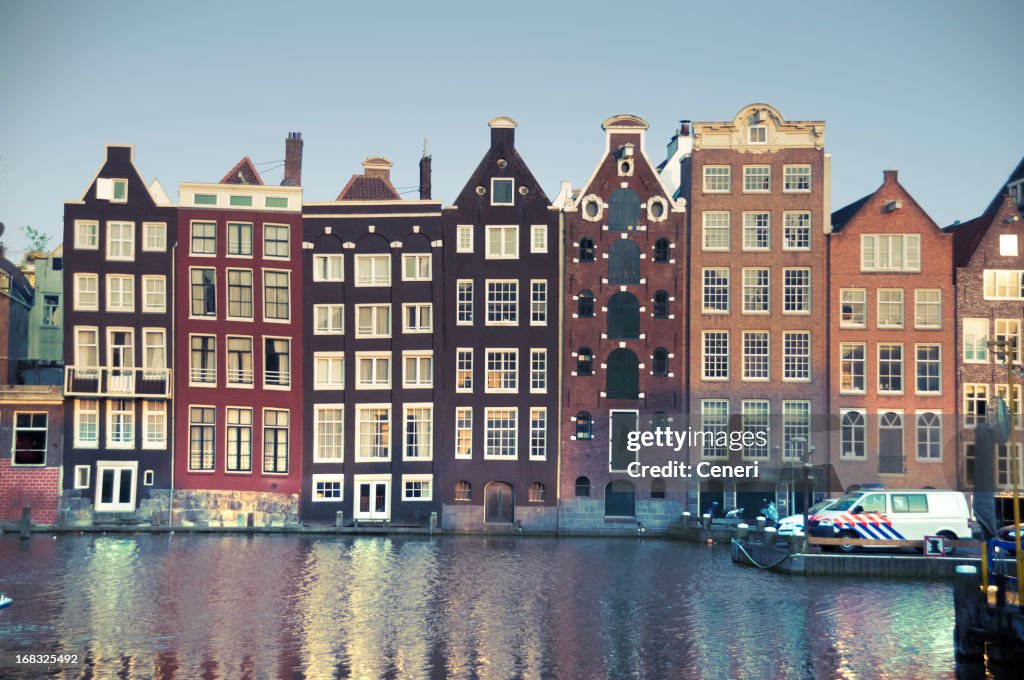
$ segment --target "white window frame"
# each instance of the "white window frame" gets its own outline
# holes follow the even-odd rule
[[[316,403],[313,408],[313,463],[343,463],[345,454],[345,409],[343,403]],[[321,419],[322,414],[328,411],[340,411],[340,419],[336,423],[339,430],[338,435],[330,434],[331,439],[336,436],[341,440],[336,456],[323,456],[325,449],[321,447],[322,432],[321,427],[329,422]],[[330,421],[329,424],[334,425],[335,421]]]
[[[286,324],[290,324],[292,319],[292,312],[294,306],[292,296],[293,287],[291,285],[291,270],[271,269],[261,269],[262,284],[261,288],[262,292],[261,317],[265,323]],[[286,318],[270,317],[267,313],[267,298],[268,274],[284,274],[287,282],[287,297],[286,302],[288,314]]]
[[[135,279],[134,275],[128,274],[106,274],[106,311],[117,313],[134,313],[136,308],[135,303]],[[126,281],[131,283],[129,287],[131,298],[131,306],[124,304],[115,307],[112,300],[113,294],[113,287],[112,282],[116,280],[122,282]],[[124,282],[119,285],[119,294],[123,303],[125,296]]]
[[[915,328],[922,329],[941,329],[943,325],[942,312],[942,289],[915,289],[914,293],[915,299]],[[920,316],[920,311],[923,306],[933,306],[937,307],[937,324],[921,323]],[[922,302],[921,298],[923,293],[935,293],[937,297],[936,301],[930,301]]]
[[[74,489],[89,489],[91,486],[91,465],[76,465],[74,468]]]
[[[783,382],[811,382],[813,374],[812,369],[812,359],[813,351],[811,330],[796,330],[794,331],[784,331],[782,339]],[[790,338],[806,337],[806,354],[790,354]],[[793,377],[787,376],[789,360],[806,367],[800,370],[806,375]]]
[[[811,211],[785,211],[783,214],[783,226],[782,233],[783,237],[782,246],[783,251],[796,252],[803,252],[810,251],[812,247],[812,215]],[[806,231],[806,246],[794,245],[790,245],[790,240],[787,235],[792,230],[796,230],[802,236]],[[799,224],[791,224],[790,221],[802,220],[805,216],[807,225]]]
[[[549,300],[547,280],[543,279],[530,279],[530,326],[546,326],[548,323],[548,318]]]
[[[138,436],[137,426],[135,415],[135,402],[131,399],[111,399],[106,402],[106,447],[110,449],[134,449]],[[117,441],[113,439],[113,421],[116,414],[128,414],[127,422],[131,424],[131,437],[129,441]],[[129,404],[129,410],[115,411],[114,404],[119,401]]]
[[[474,225],[457,225],[456,230],[456,253],[474,253]]]
[[[142,292],[143,296],[142,307],[142,313],[166,313],[166,276],[162,275],[142,275]],[[150,295],[160,295],[160,305],[150,303]],[[159,282],[160,290],[151,292],[147,284]]]
[[[458,279],[456,282],[456,325],[463,326],[471,326],[474,322],[474,290],[475,288],[473,279]],[[468,294],[462,299],[464,290]],[[468,304],[468,315],[464,314],[467,309]]]
[[[810,193],[813,186],[812,176],[813,172],[811,165],[807,164],[792,164],[783,166],[783,193]],[[807,188],[790,187],[790,177],[794,180],[794,185],[799,184],[799,179],[806,177]],[[806,169],[806,173],[802,172]]]
[[[410,253],[401,255],[401,280],[413,282],[427,282],[432,280],[432,255],[429,253]],[[408,276],[408,268],[411,263],[415,271],[412,276]],[[424,262],[426,262],[426,274],[422,272]]]
[[[718,252],[726,252],[730,250],[731,244],[731,213],[727,211],[702,211],[702,232],[701,239],[703,251]],[[708,224],[724,216],[724,224]],[[724,246],[718,244],[723,234],[724,230]]]
[[[167,248],[167,223],[163,222],[142,222],[143,227],[142,252],[166,252]],[[156,235],[155,244],[151,246],[150,239],[151,235]],[[150,233],[155,230],[155,234]]]
[[[742,213],[743,224],[742,252],[766,252],[771,250],[772,242],[772,220],[770,211],[762,210],[746,211]],[[765,237],[763,245],[758,245],[758,237],[763,229]],[[763,217],[766,222],[762,225],[757,222]],[[748,236],[753,234],[754,238],[748,241]]]
[[[486,279],[485,284],[486,291],[485,326],[518,326],[520,301],[519,290],[519,281],[515,279]],[[507,307],[512,310],[514,318],[510,320],[491,321],[491,306],[496,305],[503,309]],[[509,286],[508,290],[511,294],[509,300],[492,300],[491,285]],[[504,290],[496,292],[504,293]]]
[[[321,473],[314,473],[311,477],[311,502],[318,503],[344,502],[344,490],[345,486],[344,481],[345,474]],[[339,489],[339,497],[318,497],[318,484],[337,484]]]
[[[763,194],[771,192],[772,188],[771,165],[743,165],[743,193],[747,194],[752,193]],[[749,188],[748,181],[755,181],[759,186],[764,178],[767,178],[767,188],[759,187]],[[767,171],[766,175],[762,171]]]
[[[99,311],[99,296],[98,285],[99,279],[98,274],[92,273],[75,273],[73,276],[73,284],[74,288],[73,295],[73,308],[77,311]],[[87,304],[82,301],[83,287],[81,281],[91,281],[93,285],[93,289],[91,293],[94,299],[93,305]]]
[[[706,330],[702,332],[701,353],[701,357],[702,369],[701,373],[703,381],[714,382],[721,382],[729,380],[731,371],[730,350],[730,332],[727,330]],[[712,334],[724,337],[725,343],[725,353],[709,355],[707,351],[708,347],[708,342]],[[709,367],[708,360],[713,357],[724,357],[724,375],[709,375],[708,370]],[[716,359],[716,364],[720,361]]]
[[[531,225],[531,253],[538,254],[544,254],[548,253],[548,229],[547,225]]]
[[[878,288],[877,293],[876,329],[901,329],[905,327],[906,308],[905,295],[903,288]],[[883,304],[888,305],[897,305],[900,313],[898,323],[884,323],[884,316],[882,312],[882,308]],[[883,295],[897,293],[898,300],[891,300],[883,301]]]
[[[434,489],[433,475],[429,474],[403,474],[401,477],[402,491],[401,501],[405,502],[431,502],[433,499],[433,487]],[[407,495],[407,483],[417,483],[421,484],[425,482],[428,484],[429,493],[426,496],[414,497]]]
[[[530,365],[529,392],[535,394],[542,394],[547,393],[547,388],[548,380],[547,375],[548,371],[547,348],[530,348]]]
[[[253,321],[255,312],[255,295],[254,291],[255,283],[252,269],[230,267],[225,270],[225,293],[226,299],[225,318],[229,320]],[[246,274],[249,276],[248,286],[250,311],[250,315],[238,315],[232,314],[231,310],[232,302],[231,298],[232,292],[232,275]],[[237,286],[243,290],[246,286]]]
[[[914,346],[914,359],[915,363],[914,376],[914,388],[915,394],[926,395],[941,395],[943,392],[943,356],[941,343],[916,343]],[[938,367],[938,388],[935,390],[920,390],[918,387],[918,379],[919,377],[918,368],[921,363],[926,364],[936,364]],[[930,361],[922,362],[918,351],[924,348],[934,348],[938,350],[938,358],[934,361]]]
[[[986,364],[990,362],[990,355],[988,347],[988,341],[992,337],[990,321],[986,318],[964,318],[962,330],[963,336],[963,351],[962,362],[969,364]],[[983,358],[968,358],[968,351],[969,347]],[[967,341],[972,338],[981,338],[971,343]],[[980,330],[984,334],[979,334]]]
[[[367,403],[355,405],[355,413],[356,429],[354,443],[355,449],[354,462],[390,462],[394,445],[392,423],[392,403]],[[387,455],[382,457],[372,456],[365,456],[361,454],[363,447],[361,441],[363,433],[363,424],[361,417],[362,413],[370,411],[385,411],[387,415],[383,430],[386,434],[387,444],[386,443]],[[373,437],[376,433],[370,433]],[[373,441],[370,446],[374,446]]]
[[[741,379],[745,382],[768,382],[771,378],[771,335],[769,330],[744,330],[742,334],[742,368]],[[748,369],[748,359],[758,361],[758,366],[763,360],[764,370],[764,376],[753,375]],[[763,353],[749,353],[748,339],[752,341],[757,340],[760,349],[760,336],[763,336]]]
[[[403,388],[411,389],[433,388],[434,363],[432,350],[407,350],[402,352],[402,372]],[[424,379],[422,367],[425,359],[429,369],[429,375]],[[415,370],[410,372],[408,364],[412,360]]]
[[[390,253],[377,253],[373,254],[358,254],[353,257],[355,277],[355,287],[391,287],[392,275],[391,277],[392,257]],[[370,277],[360,276],[360,265],[365,262],[371,263],[370,268]],[[378,272],[378,264],[386,261],[385,274]]]
[[[866,288],[841,288],[839,302],[840,306],[839,315],[839,324],[840,328],[856,328],[860,329],[867,328],[868,308]],[[856,305],[860,305],[863,321],[859,322],[843,320],[843,308],[844,304]],[[860,300],[848,300],[846,297],[848,293],[859,293]]]
[[[343,254],[313,254],[313,282],[344,282],[344,267]]]
[[[919,234],[861,234],[861,242],[860,259],[862,272],[920,272],[921,247]],[[880,251],[884,242],[888,260],[884,263],[879,262]],[[895,247],[898,243],[899,264],[896,264]]]
[[[456,407],[455,412],[455,443],[454,458],[466,460],[472,459],[473,451],[473,408],[470,406]],[[468,445],[466,453],[460,453],[460,444],[467,443]]]
[[[355,353],[356,362],[355,368],[356,390],[390,390],[392,385],[393,377],[392,353],[388,351],[363,351]],[[387,371],[386,382],[377,382],[377,367],[379,361],[386,361]],[[371,382],[363,381],[361,367],[364,361],[369,361],[373,370],[371,372]]]
[[[95,449],[99,447],[100,413],[99,402],[95,400],[86,400],[76,399],[74,403],[74,429],[73,442],[75,448],[90,449]],[[82,429],[82,414],[92,415],[94,431],[91,439],[84,439],[81,437]],[[82,408],[86,405],[92,406],[90,408]]]
[[[143,416],[142,421],[143,428],[142,433],[142,449],[155,449],[159,450],[166,449],[168,445],[167,429],[168,423],[168,411],[169,401],[163,401],[143,400],[142,405]],[[161,439],[154,440],[150,438],[150,431],[149,422],[151,416],[160,416],[159,421],[160,432],[162,436]]]
[[[868,382],[867,366],[868,362],[867,353],[867,344],[863,342],[842,342],[839,346],[839,393],[858,395],[866,394]],[[842,379],[847,372],[846,365],[850,366],[851,385],[858,376],[863,384],[863,389],[844,388]],[[843,354],[847,348],[860,350],[860,358],[846,359]],[[855,370],[858,365],[860,369],[859,377]]]
[[[95,220],[75,220],[74,223],[75,234],[74,247],[77,250],[99,250],[99,221]],[[87,229],[90,226],[92,230],[91,235]]]
[[[432,303],[402,303],[402,315],[403,333],[408,334],[415,334],[432,333],[434,328],[433,319],[433,307]],[[416,321],[417,325],[414,326],[409,324],[410,318],[410,312],[416,309]],[[423,321],[424,309],[429,317],[429,325],[423,325]]]
[[[486,460],[518,460],[518,432],[519,428],[518,413],[518,407],[486,407],[484,410],[484,421],[483,425],[484,439],[484,454],[483,458]],[[490,426],[490,419],[491,414],[497,412],[511,412],[512,428],[496,430],[500,432],[506,432],[510,434],[511,447],[514,452],[513,455],[494,455],[489,452],[490,447],[488,443],[488,437],[492,430]]]
[[[188,253],[190,257],[201,258],[213,258],[217,256],[218,248],[217,240],[219,231],[217,221],[209,219],[198,219],[196,220],[190,220],[188,237],[189,241],[189,246]],[[213,245],[213,252],[198,252],[194,250],[195,241],[196,237],[194,233],[197,225],[213,225],[213,235],[212,239]],[[207,236],[203,235],[202,240],[204,241],[209,240]]]
[[[355,305],[355,317],[356,329],[355,338],[360,339],[390,338],[392,335],[392,306],[386,303],[384,304],[359,304]],[[371,310],[371,324],[373,332],[367,333],[360,330],[359,319],[361,309],[367,309]],[[382,334],[376,332],[381,314],[382,310],[386,313],[387,319],[387,332]]]
[[[731,193],[731,165],[704,165],[702,171],[703,182],[702,187],[703,193]],[[724,180],[725,188],[709,189],[709,179],[716,180]],[[708,170],[720,170],[725,169],[725,173],[709,173]]]
[[[114,220],[106,221],[107,243],[106,259],[109,261],[135,261],[135,223],[126,221]],[[131,238],[123,239],[123,231],[119,230],[122,237],[114,240],[114,224],[121,228],[127,226]],[[114,243],[119,244],[128,251],[128,254],[113,255]]]
[[[519,225],[487,225],[485,231],[485,259],[492,260],[512,260],[519,259]],[[506,233],[512,233],[511,248],[513,252],[507,252],[506,248],[509,244],[506,238]],[[492,250],[492,246],[497,246],[496,251]]]
[[[519,392],[519,348],[486,348],[484,353],[485,359],[484,371],[485,393],[492,394],[515,394]],[[512,375],[512,387],[501,387],[495,388],[491,387],[489,378],[492,355],[497,359],[499,355],[505,355],[500,359],[502,364],[506,363],[508,357],[512,358],[512,369],[503,366],[498,372],[502,375],[500,382],[505,383],[504,377]]]
[[[284,261],[291,259],[292,243],[292,230],[291,225],[284,223],[268,223],[264,222],[262,226],[262,251],[263,259],[270,260]],[[279,255],[269,254],[267,246],[269,233],[271,228],[278,229],[284,229],[286,233],[285,246],[286,255]]]
[[[434,404],[429,402],[421,403],[412,402],[403,404],[402,411],[402,441],[401,445],[403,461],[433,461],[434,420]],[[409,439],[410,433],[408,428],[409,424],[408,416],[412,410],[427,411],[426,430],[426,456],[409,456]],[[419,433],[418,437],[424,436]],[[420,441],[418,445],[423,445]]]
[[[810,315],[811,313],[813,291],[812,272],[811,268],[807,267],[794,267],[792,268],[784,268],[782,272],[783,292],[782,314],[786,315]],[[791,288],[795,292],[803,291],[802,299],[806,301],[805,308],[799,309],[787,309],[789,293]],[[787,273],[803,272],[805,275],[806,285],[792,285],[787,283]]]
[[[749,268],[743,268],[741,273],[742,279],[742,314],[749,315],[767,315],[771,313],[771,269],[767,267],[753,267]],[[760,297],[762,293],[765,300],[765,309],[758,309],[748,306],[748,291],[755,293]],[[763,273],[766,277],[764,284],[748,282],[748,274],[760,276]],[[749,298],[753,298],[752,294]]]
[[[345,352],[314,352],[313,363],[313,387],[314,391],[331,390],[336,391],[345,389]],[[320,365],[327,365],[328,380],[323,383],[320,379]]]
[[[313,304],[314,318],[313,335],[344,335],[344,304],[328,303],[330,304]],[[338,310],[339,327],[335,327],[331,326],[333,313],[334,308]],[[325,318],[327,321],[326,328],[321,330],[320,318]]]
[[[474,352],[473,348],[463,347],[456,348],[455,377],[455,391],[458,393],[473,393],[474,371]],[[460,367],[460,363],[467,355],[469,366],[469,387],[464,387],[460,384],[459,379]]]
[[[878,394],[886,394],[901,395],[906,393],[906,357],[904,343],[881,342],[876,344],[876,368],[877,378],[876,385]],[[881,354],[883,347],[900,347],[900,381],[901,389],[897,390],[889,389],[882,389]]]
[[[515,178],[491,178],[490,187],[490,194],[491,198],[490,203],[493,206],[513,206],[515,203]],[[512,192],[511,190],[512,200],[509,202],[497,202],[495,199],[495,192],[494,190],[495,182],[511,182],[512,186]]]
[[[529,422],[528,429],[529,435],[528,456],[529,460],[547,460],[547,449],[548,409],[545,407],[531,407],[529,411]],[[539,429],[538,427],[535,418],[539,413],[542,417]],[[536,453],[538,441],[540,445],[540,454]]]

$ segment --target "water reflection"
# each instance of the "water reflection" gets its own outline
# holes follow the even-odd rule
[[[0,649],[78,653],[87,661],[73,676],[185,678],[292,677],[327,678],[730,678],[954,678],[952,642],[953,612],[950,584],[789,578],[732,565],[724,548],[624,539],[555,539],[452,537],[435,539],[268,536],[113,535],[37,537],[28,542],[0,536],[0,588],[16,597],[16,605],[0,613]]]

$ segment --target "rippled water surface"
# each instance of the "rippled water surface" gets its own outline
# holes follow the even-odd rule
[[[952,584],[795,578],[734,566],[726,549],[655,540],[450,537],[445,538],[143,535],[133,536],[36,536],[27,542],[0,536],[0,589],[15,597],[15,605],[0,612],[0,649],[79,654],[86,662],[72,676],[190,678],[612,678],[935,678],[954,677]]]

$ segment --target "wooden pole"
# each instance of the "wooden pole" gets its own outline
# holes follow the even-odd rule
[[[31,506],[23,506],[20,527],[20,539],[25,540],[29,539],[31,534]]]

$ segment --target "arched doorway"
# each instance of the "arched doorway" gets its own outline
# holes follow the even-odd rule
[[[623,480],[616,480],[608,483],[605,488],[605,517],[635,517],[635,506],[636,494],[634,485],[630,482]]]
[[[491,482],[485,488],[485,523],[514,523],[514,490],[512,486],[503,482]]]

